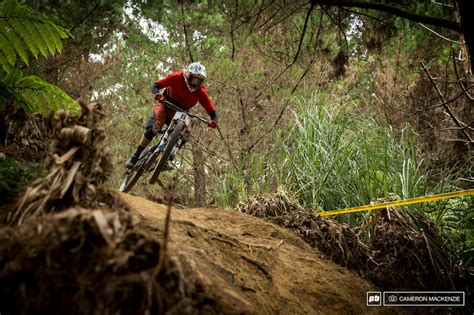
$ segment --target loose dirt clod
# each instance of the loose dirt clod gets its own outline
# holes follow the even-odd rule
[[[49,175],[34,182],[19,201],[18,209],[9,216],[10,223],[22,223],[26,217],[36,217],[41,214],[58,211],[76,205],[80,205],[84,207],[94,207],[102,193],[101,184],[106,180],[112,169],[109,150],[103,144],[104,136],[102,130],[96,124],[103,116],[100,105],[95,102],[83,107],[83,114],[79,117],[74,117],[63,110],[58,111],[51,120],[55,129],[54,138],[49,148],[49,153],[44,165]]]
[[[1,305],[2,313],[11,314],[33,314],[46,312],[56,314],[89,314],[146,313],[155,314],[170,310],[180,313],[188,313],[194,301],[190,299],[190,285],[183,276],[179,266],[179,261],[167,257],[162,267],[157,270],[162,244],[143,230],[136,228],[133,218],[127,211],[88,210],[76,207],[55,214],[51,214],[28,220],[18,227],[0,229],[0,289],[3,295]]]
[[[3,296],[0,310],[8,314],[33,313],[105,314],[130,313],[152,314],[166,312],[189,313],[196,308],[191,306],[200,299],[190,297],[193,287],[184,276],[178,259],[171,257],[164,252],[165,245],[141,228],[127,206],[115,194],[105,191],[102,186],[111,170],[109,152],[103,143],[103,130],[96,125],[103,115],[99,103],[82,104],[82,116],[75,117],[61,109],[49,118],[54,130],[49,135],[52,140],[45,164],[47,176],[34,182],[19,201],[17,209],[10,214],[10,227],[0,228],[0,290]]]

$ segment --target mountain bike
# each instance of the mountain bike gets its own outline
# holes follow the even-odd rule
[[[143,151],[135,165],[131,169],[126,169],[125,176],[120,186],[119,191],[124,192],[129,192],[141,176],[145,173],[151,170],[151,175],[149,179],[149,184],[154,184],[157,180],[161,172],[165,170],[167,166],[167,162],[174,159],[179,149],[187,142],[189,135],[188,128],[191,124],[191,117],[207,124],[207,120],[199,116],[191,114],[183,110],[176,104],[168,100],[163,100],[162,103],[176,111],[170,123],[162,135],[159,142],[155,145]],[[154,165],[154,163],[159,156],[158,162]]]

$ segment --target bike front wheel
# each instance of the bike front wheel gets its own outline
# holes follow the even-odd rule
[[[158,162],[150,178],[149,183],[153,185],[158,178],[160,174],[164,169],[173,149],[177,143],[180,138],[185,127],[184,121],[178,121],[174,127],[174,129],[171,134],[164,150],[159,161]]]
[[[143,173],[144,171],[143,166],[138,169],[132,170],[126,173],[124,178],[120,186],[119,191],[122,192],[129,192],[134,185]]]
[[[142,153],[139,161],[137,163],[138,167],[132,169],[127,171],[119,189],[120,192],[129,192],[144,172],[146,171],[156,158],[157,155],[153,155],[154,149],[155,148],[149,149]]]

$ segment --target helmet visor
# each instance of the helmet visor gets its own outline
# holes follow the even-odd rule
[[[191,86],[196,87],[200,86],[203,83],[204,79],[204,78],[199,77],[192,74],[189,74],[188,80],[188,84]]]

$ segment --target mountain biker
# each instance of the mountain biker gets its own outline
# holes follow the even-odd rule
[[[205,88],[202,84],[206,78],[206,70],[204,66],[197,62],[192,62],[186,70],[171,73],[166,77],[153,83],[151,89],[155,100],[157,101],[145,127],[145,131],[141,138],[135,153],[126,161],[126,168],[132,168],[138,160],[141,153],[151,141],[156,134],[160,132],[165,123],[169,124],[176,111],[161,103],[164,99],[168,100],[180,106],[183,110],[189,111],[198,101],[211,117],[207,124],[212,128],[216,128],[218,123],[217,114],[213,103],[209,97]],[[160,94],[160,90],[165,88],[164,93]]]

